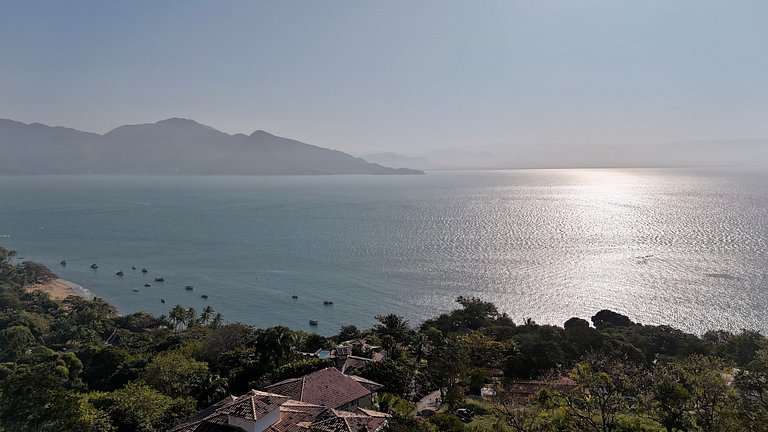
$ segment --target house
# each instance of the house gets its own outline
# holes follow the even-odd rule
[[[183,424],[173,428],[168,432],[303,432],[316,431],[339,432],[380,432],[386,427],[389,415],[375,411],[362,409],[351,412],[338,411],[325,406],[298,401],[283,395],[253,390],[239,397],[231,396],[202,411]]]
[[[342,373],[347,374],[353,374],[357,371],[361,369],[365,364],[369,362],[373,362],[373,360],[368,358],[350,355],[343,357],[338,357],[341,359],[343,358],[343,362],[340,362],[340,369]]]
[[[351,355],[355,349],[363,353],[370,356],[375,361],[379,361],[383,359],[382,348],[381,346],[369,344],[367,340],[363,339],[352,339],[340,343],[334,352],[339,353],[340,349],[344,350],[345,347],[347,355]]]
[[[337,412],[337,417],[332,417],[317,421],[312,426],[313,430],[327,432],[340,432],[377,431],[385,429],[389,415],[371,410],[357,409],[354,413],[344,412]]]
[[[289,379],[267,386],[263,390],[273,393],[285,395],[292,399],[312,404],[320,405],[337,410],[352,411],[359,407],[366,408],[372,406],[374,392],[384,387],[382,385],[360,377],[345,375],[335,368],[329,367],[301,377]]]

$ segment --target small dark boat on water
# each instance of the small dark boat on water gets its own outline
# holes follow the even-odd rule
[[[200,298],[207,299],[208,299],[208,296],[204,294],[200,296],[202,297]]]
[[[323,304],[326,305],[333,305],[334,302],[332,300],[328,299],[327,299],[323,301]]]
[[[193,290],[193,286],[192,285],[189,285],[185,286],[185,288],[187,291],[191,291]]]
[[[296,294],[292,295],[292,299],[298,299],[298,295],[294,295]]]
[[[309,320],[309,325],[312,326],[316,326],[318,325],[318,321],[316,320]]]
[[[94,263],[93,262],[90,266],[91,269],[97,269],[98,267],[98,265]]]
[[[141,272],[143,273],[147,273],[149,271],[145,268],[142,268]]]
[[[124,276],[124,273],[121,269],[119,272],[118,270],[115,274],[118,276]]]
[[[151,284],[147,283],[146,284],[145,282],[144,287],[151,287]]]
[[[132,270],[136,270],[137,269],[136,266],[132,266],[131,268]]]
[[[164,278],[162,277],[155,277],[154,281],[155,280],[157,282],[163,282],[164,280]]]
[[[165,299],[161,299],[160,302],[164,304],[165,303]]]
[[[132,290],[135,292],[139,292],[139,289],[135,288]]]
[[[61,260],[60,263],[62,266],[66,266],[67,265],[67,261],[65,260]]]

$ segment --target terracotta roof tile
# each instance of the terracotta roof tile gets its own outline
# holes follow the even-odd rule
[[[285,394],[299,400],[333,408],[337,408],[373,393],[370,389],[353,378],[345,375],[336,369],[329,367],[297,379],[286,380],[266,387],[265,389],[280,394]]]
[[[267,428],[265,432],[306,432],[314,428],[324,431],[342,431],[346,432],[373,431],[380,431],[386,423],[389,415],[371,410],[358,408],[356,412],[337,411],[329,407],[304,401],[293,400],[283,395],[253,390],[237,398],[230,396],[202,411],[182,425],[173,428],[170,432],[245,432],[242,428],[228,424],[231,417],[238,417],[244,419],[257,420],[278,408],[280,415],[279,420]],[[315,383],[308,387],[305,379],[304,393],[312,394],[312,386],[321,386],[329,380],[333,381],[339,377],[331,372],[325,372],[315,379]],[[356,385],[361,385],[350,378],[342,375],[346,379],[342,382],[350,382]]]
[[[377,432],[383,430],[387,423],[388,419],[384,417],[374,417],[351,413],[346,413],[350,415],[345,415],[317,422],[311,426],[316,430],[327,432]]]
[[[286,396],[253,390],[239,397],[229,397],[202,411],[185,423],[170,430],[170,432],[201,432],[238,431],[242,428],[227,425],[228,416],[233,416],[246,419],[258,419],[280,407],[284,403],[291,399]]]
[[[383,388],[384,385],[375,382],[359,376],[355,375],[346,375],[348,376],[365,387],[371,392],[377,391]]]
[[[364,366],[367,362],[371,362],[372,360],[367,358],[355,356],[350,355],[346,358],[344,363],[341,368],[341,372],[345,374],[355,373],[358,369]]]

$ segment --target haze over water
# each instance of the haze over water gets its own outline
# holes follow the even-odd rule
[[[308,319],[319,320],[318,333],[335,333],[341,324],[371,325],[374,315],[393,312],[406,316],[414,324],[454,307],[457,295],[477,296],[494,302],[518,322],[528,316],[540,323],[561,324],[571,316],[589,317],[602,308],[617,310],[644,324],[665,324],[700,333],[713,328],[768,330],[768,173],[756,170],[532,170],[465,172],[432,172],[425,176],[232,177],[26,176],[0,178],[0,245],[48,265],[63,278],[79,283],[118,306],[123,313],[144,310],[160,315],[176,304],[199,309],[209,304],[230,320],[262,326],[281,324],[308,329]],[[132,265],[151,270],[146,275],[130,270]],[[323,306],[325,298],[334,299],[335,305]],[[154,276],[165,276],[166,282],[153,282]],[[113,275],[118,269],[127,272],[123,278]],[[88,268],[93,261],[101,266],[97,271]],[[70,263],[64,268],[57,263],[63,258]]]

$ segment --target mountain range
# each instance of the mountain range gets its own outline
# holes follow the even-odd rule
[[[0,119],[0,173],[7,174],[159,174],[290,175],[373,174],[388,175],[423,174],[422,171],[404,168],[392,168],[369,162],[340,151],[319,147],[258,130],[249,135],[241,134],[231,135],[188,119],[172,118],[154,123],[120,126],[103,135],[62,127],[53,127],[37,123],[27,124],[11,120]]]

